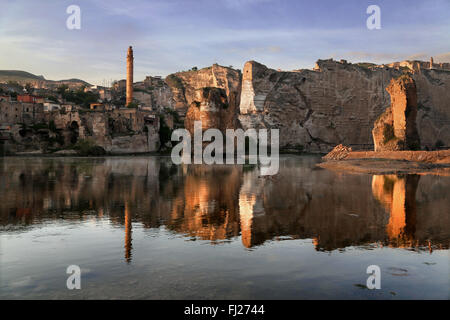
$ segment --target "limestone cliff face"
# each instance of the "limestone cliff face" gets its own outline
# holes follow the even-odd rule
[[[210,128],[215,128],[220,130],[223,132],[228,128],[234,128],[236,117],[236,111],[230,112],[227,96],[224,89],[216,88],[204,88],[196,90],[196,100],[191,103],[185,118],[185,128],[189,130],[192,135],[194,132],[194,121],[202,121],[202,130],[204,131]]]
[[[448,147],[450,146],[450,71],[438,70],[424,70],[413,74],[417,89],[418,104],[417,125],[418,130],[421,141],[422,148],[433,149],[438,144]]]
[[[254,61],[247,62],[244,67],[242,85],[239,121],[243,128],[280,128],[280,147],[299,149],[312,152],[328,152],[337,144],[349,145],[356,149],[371,149],[373,146],[371,130],[375,121],[389,106],[389,96],[385,90],[392,78],[398,78],[405,70],[395,67],[358,64],[350,64],[344,61],[319,60],[314,70],[300,70],[289,72],[276,71]],[[445,70],[427,70],[419,69],[410,71],[417,85],[418,112],[417,123],[419,133],[422,139],[422,148],[433,148],[439,140],[445,145],[450,145],[450,109],[447,104],[450,99],[450,72]]]
[[[326,152],[336,145],[341,143],[346,145],[367,146],[371,145],[371,130],[375,119],[384,109],[388,103],[388,96],[382,90],[394,74],[400,71],[380,69],[373,71],[359,66],[331,61],[319,61],[315,70],[302,70],[290,72],[281,72],[270,69],[254,61],[246,62],[244,69],[239,120],[244,128],[280,128],[280,148],[295,148],[315,152]]]
[[[404,75],[397,79],[393,79],[390,84],[386,89],[391,97],[391,105],[376,121],[372,131],[375,147],[375,151],[388,151],[411,150],[416,150],[420,148],[420,140],[416,125],[417,107],[417,91],[415,81],[409,75]]]
[[[221,116],[226,117],[221,120],[222,123],[227,122],[227,126],[233,128],[237,126],[236,116],[239,108],[241,84],[241,76],[239,71],[234,69],[220,66],[216,64],[213,66],[196,71],[181,72],[170,75],[165,80],[171,89],[173,96],[173,107],[182,117],[186,115],[190,106],[195,102],[201,103],[204,99],[198,89],[207,88],[216,88],[223,89],[226,95],[228,107],[225,113],[223,111]]]

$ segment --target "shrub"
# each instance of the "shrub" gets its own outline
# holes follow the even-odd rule
[[[127,107],[128,108],[134,108],[134,109],[138,108],[138,104],[134,102],[132,102],[128,104]]]
[[[92,140],[88,139],[84,139],[86,140],[80,140],[74,145],[73,149],[77,151],[80,155],[87,156],[98,156],[105,155],[106,151],[101,147],[95,144]]]
[[[45,123],[37,123],[39,124],[34,124],[32,127],[32,129],[36,131],[38,130],[45,129],[49,129],[49,126]]]
[[[160,115],[160,127],[159,134],[161,146],[164,146],[167,142],[171,141],[171,131],[167,124],[166,125],[165,119],[163,115]]]
[[[54,120],[50,120],[48,127],[52,132],[56,132],[57,128],[56,130],[56,126]]]
[[[442,148],[443,146],[444,148],[444,142],[441,140],[437,140],[435,144],[435,148],[438,149]]]

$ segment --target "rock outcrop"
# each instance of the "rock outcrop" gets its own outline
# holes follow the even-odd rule
[[[243,128],[278,128],[280,132],[280,148],[296,148],[312,152],[328,152],[338,144],[343,144],[356,147],[370,148],[372,144],[370,131],[377,116],[384,111],[387,104],[387,95],[380,89],[386,86],[393,75],[400,74],[398,70],[392,69],[387,70],[381,69],[371,70],[365,67],[329,60],[319,60],[314,71],[310,70],[301,70],[289,72],[282,72],[270,69],[254,61],[246,62],[244,69],[239,119]]]
[[[387,108],[385,112],[376,120],[372,132],[375,151],[389,151],[412,150],[420,149],[420,140],[416,125],[417,107],[417,91],[415,81],[409,75],[404,75],[397,79],[393,79],[390,84],[386,89],[391,97],[391,107]]]
[[[239,107],[241,84],[241,75],[240,71],[214,64],[213,66],[195,71],[180,72],[167,76],[165,81],[172,91],[173,95],[173,107],[183,118],[186,114],[188,109],[194,101],[199,101],[197,89],[206,88],[219,88],[225,91],[227,98],[229,107],[228,111],[232,114],[236,114]]]
[[[348,156],[351,151],[352,153],[352,148],[344,146],[341,144],[337,146],[330,152],[325,156],[322,158],[325,160],[340,160],[344,159]]]
[[[235,126],[236,115],[235,110],[230,112],[229,105],[226,93],[224,89],[208,87],[196,90],[196,94],[195,101],[192,102],[185,117],[185,128],[189,130],[192,135],[194,131],[194,121],[202,121],[202,130],[204,131],[210,128],[215,128],[220,130],[224,133],[227,128],[234,128]]]
[[[405,65],[380,66],[369,64],[350,64],[345,61],[319,60],[313,70],[298,70],[289,72],[277,71],[253,61],[247,62],[244,66],[239,121],[243,128],[278,128],[280,132],[280,147],[288,149],[296,148],[311,152],[328,152],[336,145],[343,144],[356,149],[373,150],[372,132],[373,123],[389,106],[389,96],[385,90],[392,78],[397,78],[408,71],[417,85],[417,127],[421,140],[421,149],[435,149],[437,145],[450,146],[450,110],[447,105],[450,100],[450,71],[443,69],[408,68],[409,64]]]

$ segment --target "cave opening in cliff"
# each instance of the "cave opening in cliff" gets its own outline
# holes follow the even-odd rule
[[[78,140],[79,136],[79,126],[77,122],[75,121],[73,121],[70,125],[69,130],[70,128],[70,143],[72,144],[76,144]]]

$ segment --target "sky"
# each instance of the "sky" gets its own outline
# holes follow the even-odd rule
[[[96,84],[125,78],[127,47],[133,45],[135,61],[135,81],[141,81],[148,75],[166,75],[195,67],[201,68],[216,64],[242,69],[246,61],[254,60],[275,69],[290,70],[313,67],[318,59],[345,59],[351,62],[386,63],[408,59],[428,60],[433,55],[435,62],[450,62],[450,0],[343,0],[339,1],[327,0],[304,1],[300,0],[126,0],[0,0],[0,70],[23,70],[54,80],[77,78]],[[65,10],[71,5],[78,5],[81,10],[81,30],[71,30],[66,27],[66,21],[69,17]],[[369,30],[365,23],[369,16],[366,12],[368,5],[378,5],[381,10],[381,29]]]

